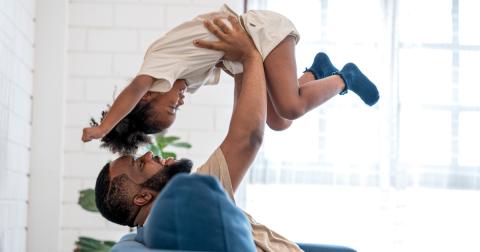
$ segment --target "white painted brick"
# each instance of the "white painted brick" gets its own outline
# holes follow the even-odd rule
[[[90,29],[88,32],[88,41],[87,39],[88,50],[98,51],[113,52],[130,52],[138,50],[138,35],[137,31],[131,30],[122,30],[100,29]]]
[[[119,4],[115,6],[115,26],[119,27],[142,28],[164,28],[164,6],[151,4],[147,5],[129,4]]]
[[[10,100],[11,104],[10,103],[10,108],[12,108],[14,112],[27,122],[31,121],[30,117],[31,113],[31,98],[29,94],[28,94],[22,89],[18,86],[14,86],[13,91],[13,99]]]
[[[197,105],[212,105],[226,107],[233,107],[233,90],[234,88],[232,83],[220,83],[217,85],[207,85],[202,87],[195,93],[189,97],[191,102],[194,106]]]
[[[9,18],[3,15],[0,15],[0,23],[2,24],[2,28],[0,31],[3,35],[2,38],[6,45],[10,45],[13,39],[13,34],[15,33],[15,29],[14,25],[9,19]]]
[[[113,25],[113,6],[110,4],[86,3],[71,3],[69,6],[69,19],[70,25],[82,26],[103,27],[109,27]]]
[[[224,0],[191,0],[193,1],[192,4],[195,5],[204,5],[211,6],[212,9],[215,10],[220,8],[224,3],[230,5],[228,6],[235,10],[236,10],[237,5],[240,5],[238,4],[232,3],[232,1],[229,2]],[[237,3],[241,3],[241,1],[236,1]],[[237,11],[238,14],[242,12]]]
[[[17,1],[15,1],[15,15],[16,25],[18,30],[21,31],[24,36],[28,37],[30,41],[34,40],[29,38],[33,38],[34,27],[33,18],[27,10],[22,6],[21,2]]]
[[[16,228],[25,228],[27,225],[27,220],[25,217],[27,216],[28,206],[26,200],[22,200],[24,201],[16,201],[15,203],[11,204],[12,210],[11,216],[14,221],[14,225],[12,225]]]
[[[64,149],[68,151],[81,151],[82,149],[83,143],[81,140],[82,132],[82,128],[78,127],[79,128],[69,128],[65,129],[65,145]]]
[[[67,229],[63,228],[61,234],[61,250],[66,252],[68,251],[69,252],[74,251],[75,245],[75,240],[76,242],[79,236],[80,236],[80,232],[76,229]]]
[[[4,202],[0,200],[0,239],[2,236],[3,230],[6,230],[7,228],[7,224],[6,226],[7,220],[7,215],[6,211],[7,207],[7,203]],[[1,238],[0,240],[0,249],[1,247]],[[1,171],[0,174],[1,176]]]
[[[13,66],[11,62],[14,61],[14,57],[10,50],[6,49],[4,52],[4,54],[2,56],[3,59],[2,64],[2,68],[4,76],[2,77],[4,78],[8,81],[12,81],[12,78]]]
[[[86,80],[86,101],[94,101],[106,103],[111,104],[113,103],[114,97],[118,96],[121,91],[129,84],[130,80],[127,78],[92,78]]]
[[[6,139],[8,132],[9,112],[6,106],[0,105],[0,139]]]
[[[7,150],[6,151],[6,165],[7,169],[11,170],[11,171],[26,175],[28,173],[29,167],[29,156],[30,153],[27,147],[10,141],[6,143]]]
[[[126,234],[130,232],[129,231],[128,227],[118,225],[114,225],[117,227],[115,228],[109,227],[109,230],[94,230],[85,229],[85,231],[80,231],[80,235],[84,236],[95,237],[96,239],[105,240],[109,240],[117,242],[122,237]]]
[[[87,41],[87,30],[83,28],[74,28],[70,27],[68,30],[68,45],[69,50],[84,50],[86,49]]]
[[[221,133],[209,131],[202,132],[201,130],[197,132],[191,132],[190,135],[191,142],[193,146],[189,153],[196,155],[205,155],[209,156],[217,148],[218,148],[223,141],[227,133]],[[198,142],[198,145],[194,144]]]
[[[80,127],[82,128],[88,126],[91,118],[93,118],[98,121],[101,116],[101,112],[107,108],[107,104],[101,103],[74,103],[72,102],[67,104],[66,109],[66,126],[71,127]]]
[[[4,199],[15,200],[26,200],[25,193],[28,181],[24,180],[27,178],[26,177],[25,175],[14,172],[7,170],[7,171],[3,173],[5,181],[4,191],[5,195],[4,194]],[[15,220],[9,219],[10,223],[11,222]],[[13,225],[9,225],[9,227],[13,227]]]
[[[70,0],[71,3],[137,3],[141,1],[142,0]]]
[[[189,106],[186,103],[177,114],[176,123],[175,121],[174,127],[178,129],[182,129],[197,130],[197,129],[210,130],[214,127],[213,118],[214,112],[211,107]]]
[[[21,64],[18,69],[19,73],[19,74],[16,79],[16,83],[23,89],[28,96],[31,96],[33,91],[33,66],[30,67],[23,64]],[[31,62],[33,63],[33,56]]]
[[[140,31],[140,52],[145,53],[151,44],[161,37],[165,34],[165,31],[162,29],[157,29],[159,30]]]
[[[66,228],[105,228],[105,219],[98,213],[90,212],[85,210],[81,208],[78,204],[74,203],[75,204],[63,204],[62,209],[62,226]]]
[[[139,53],[135,54],[118,54],[114,56],[113,63],[113,71],[115,76],[129,78],[134,78],[140,69],[141,66],[143,62],[143,58],[144,54],[142,53]]]
[[[65,153],[65,165],[64,176],[72,178],[96,178],[102,167],[109,161],[115,159],[110,155],[106,154],[88,153]]]
[[[96,181],[96,177],[92,178],[85,178],[81,179],[82,183],[82,188],[94,188],[95,186]],[[117,158],[115,157],[111,159]]]
[[[187,157],[192,161],[194,165],[193,164],[193,169],[195,170],[206,162],[210,156],[213,152],[206,154],[191,154]]]
[[[223,132],[227,132],[229,127],[230,122],[233,109],[232,107],[228,108],[216,108],[215,111],[215,119],[214,117],[215,123],[215,129]]]
[[[67,101],[84,101],[85,99],[85,83],[84,79],[78,78],[69,78],[67,83],[66,90],[66,95]]]
[[[2,202],[1,200],[6,199],[8,195],[7,191],[8,183],[7,178],[8,180],[6,167],[0,167],[0,203]]]
[[[209,12],[217,10],[219,8],[214,8],[205,6],[183,5],[179,5],[177,6],[168,6],[166,10],[166,29],[169,30],[179,25],[184,22],[191,20],[200,14]]]
[[[107,155],[111,153],[107,150],[109,149],[102,148],[100,147],[101,143],[100,139],[95,141],[91,141],[83,144],[83,149],[85,153],[90,153],[101,154],[105,154]]]
[[[106,221],[106,225],[108,229],[108,230],[115,231],[121,231],[122,236],[128,233],[129,231],[130,230],[125,228],[127,227],[123,226],[122,226],[112,222]]]
[[[35,15],[35,0],[22,0],[20,1],[24,9],[27,11],[29,16],[33,18]]]
[[[9,81],[8,81],[0,75],[0,90],[2,90],[2,92],[0,92],[0,105],[7,107],[9,106],[10,85]]]
[[[12,19],[14,19],[15,15],[14,17],[15,12],[14,7],[15,1],[13,0],[5,0],[3,1],[2,1],[4,5],[3,6],[3,14]]]
[[[157,3],[165,5],[174,4],[190,4],[191,2],[191,0],[139,0],[143,3]]]
[[[2,0],[0,6],[0,141],[0,251],[25,251],[26,241],[27,202],[28,194],[28,176],[30,136],[31,101],[33,54],[33,28],[34,24],[32,16],[25,7],[32,7],[14,0]]]
[[[30,131],[31,127],[25,119],[23,119],[14,113],[10,111],[9,118],[8,139],[14,142],[19,143],[25,146],[30,146]]]
[[[82,183],[81,179],[73,178],[64,178],[63,181],[63,202],[66,203],[78,203],[79,191],[83,189],[82,187]]]
[[[70,53],[68,59],[70,75],[81,76],[107,76],[111,74],[112,64],[112,56],[108,54],[82,53]]]

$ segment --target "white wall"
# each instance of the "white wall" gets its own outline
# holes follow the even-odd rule
[[[117,85],[117,94],[137,72],[142,62],[143,55],[149,44],[169,29],[184,21],[191,19],[197,14],[219,8],[224,1],[240,13],[244,1],[236,0],[223,1],[219,0],[71,0],[69,6],[69,33],[67,101],[66,110],[65,143],[64,195],[62,203],[62,251],[71,251],[78,236],[85,235],[97,238],[117,240],[122,235],[126,233],[127,229],[107,222],[99,214],[86,212],[77,205],[78,193],[80,189],[93,187],[98,172],[107,161],[115,157],[98,148],[98,143],[83,144],[80,140],[82,128],[88,124],[89,118],[93,116],[98,119],[100,112],[107,104],[112,102],[112,95]],[[185,104],[178,113],[177,121],[169,132],[193,144],[193,149],[177,151],[180,156],[190,158],[199,166],[220,143],[226,133],[231,112],[233,83],[228,76],[222,76],[222,82],[217,87],[205,87],[192,96],[187,96]]]
[[[0,0],[0,7],[0,251],[11,252],[24,251],[26,246],[26,236],[28,197],[28,182],[30,146],[31,114],[33,73],[34,16],[35,0]]]

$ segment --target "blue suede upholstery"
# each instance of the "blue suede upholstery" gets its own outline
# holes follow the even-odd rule
[[[256,251],[251,232],[251,226],[241,210],[234,205],[219,183],[214,177],[202,175],[188,175],[184,174],[175,176],[163,190],[156,200],[150,214],[148,222],[144,227],[139,229],[137,234],[131,233],[124,236],[113,248],[112,252],[147,252],[200,251],[236,251],[241,252]],[[344,247],[307,244],[298,244],[305,252],[355,252],[354,250]]]
[[[243,212],[239,210],[225,192],[216,177],[194,174],[190,175],[182,174],[174,177],[163,190],[155,202],[147,223],[144,228],[144,241],[146,246],[150,248],[178,250],[223,251],[252,252],[256,250],[253,241],[251,226]]]

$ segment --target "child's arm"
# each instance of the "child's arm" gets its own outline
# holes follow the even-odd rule
[[[140,75],[135,78],[120,94],[114,102],[111,107],[106,116],[99,126],[95,127],[84,128],[83,130],[82,141],[87,142],[93,139],[98,139],[103,137],[121,120],[129,113],[132,111],[132,110],[151,87],[154,81],[152,77],[145,75]]]

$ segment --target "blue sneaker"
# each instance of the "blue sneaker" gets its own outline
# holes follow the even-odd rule
[[[320,52],[315,56],[314,61],[311,67],[306,69],[304,72],[310,72],[314,75],[315,79],[321,79],[335,74],[339,71],[338,70],[331,62],[326,53]]]
[[[367,105],[371,106],[375,104],[379,99],[379,93],[377,88],[374,83],[369,80],[359,69],[355,64],[351,63],[347,63],[338,74],[343,80],[345,84],[345,89],[339,94],[343,94],[347,93],[347,90],[350,90],[357,94]]]

